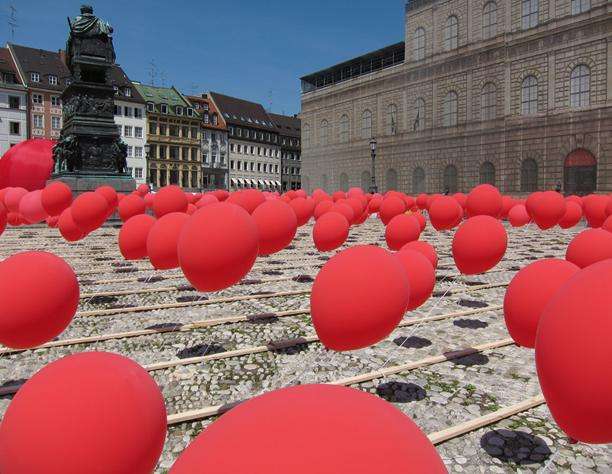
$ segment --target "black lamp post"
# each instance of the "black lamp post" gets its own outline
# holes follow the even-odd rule
[[[377,142],[375,138],[372,138],[370,142],[371,154],[371,180],[370,193],[374,194],[378,192],[378,189],[376,183],[375,170],[376,150],[377,146]]]
[[[144,148],[146,161],[145,166],[145,182],[148,184],[154,184],[150,182],[149,162],[150,156],[150,146],[149,144],[145,144]]]

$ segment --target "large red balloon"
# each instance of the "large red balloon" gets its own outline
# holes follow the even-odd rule
[[[289,205],[294,212],[297,218],[297,226],[303,226],[310,220],[313,215],[315,204],[312,199],[306,199],[302,197],[298,197],[290,201]]]
[[[564,216],[566,211],[566,202],[562,195],[553,191],[547,191],[538,195],[533,205],[533,219],[540,229],[544,230],[549,229],[557,225]]]
[[[71,205],[73,197],[71,189],[68,185],[60,181],[54,181],[45,187],[42,191],[41,198],[42,204],[46,212],[51,216],[58,216]]]
[[[390,222],[392,218],[400,214],[403,214],[406,210],[406,205],[404,200],[396,196],[390,196],[383,200],[380,206],[379,212],[379,216],[382,222],[386,225]]]
[[[115,189],[108,185],[104,185],[97,188],[95,191],[103,196],[107,201],[110,212],[114,211],[118,203],[118,195]]]
[[[140,214],[144,214],[146,210],[146,206],[145,201],[137,194],[132,194],[127,196],[120,201],[118,205],[119,216],[124,223],[132,217]]]
[[[508,220],[513,227],[522,227],[530,222],[531,218],[523,204],[515,204],[510,210],[508,214]]]
[[[54,164],[52,156],[53,151],[54,141],[45,139],[31,139],[21,142],[7,150],[0,160],[0,188],[9,187],[22,187],[29,191],[43,189],[52,172]]]
[[[189,474],[200,473],[233,474],[243,473],[256,474],[282,473],[301,474],[369,474],[384,471],[403,473],[421,473],[434,474],[447,472],[444,464],[431,443],[414,422],[391,404],[372,395],[355,389],[329,385],[303,385],[274,391],[244,402],[207,427],[181,455],[171,470],[171,474]],[[237,444],[241,446],[241,454],[237,456],[235,450]]]
[[[297,198],[292,201],[289,205],[281,200],[269,200],[259,205],[252,214],[252,216],[257,226],[259,238],[259,255],[270,255],[280,251],[287,247],[294,238],[297,231],[298,221],[296,213],[290,204],[298,200],[303,200],[303,198]]]
[[[328,348],[338,351],[352,350],[367,347],[384,339],[394,330],[402,318],[409,303],[410,293],[409,282],[401,263],[383,248],[372,246],[355,246],[341,252],[330,259],[323,267],[317,276],[312,288],[310,303],[313,324],[322,343]]]
[[[79,240],[83,238],[85,234],[76,224],[72,216],[71,209],[67,207],[60,215],[58,221],[58,228],[62,236],[66,241],[70,242],[74,242]]]
[[[454,227],[459,224],[460,221],[463,216],[463,210],[457,201],[453,197],[447,196],[443,196],[434,200],[431,204],[429,210],[429,215],[432,226],[439,231],[452,229]]]
[[[0,234],[1,236],[6,227],[7,221],[7,212],[3,204],[0,201]]]
[[[507,289],[504,300],[504,315],[507,328],[511,336],[517,345],[534,349],[538,323],[543,310],[551,299],[565,282],[580,270],[577,266],[568,261],[557,259],[543,259],[530,264],[515,274]]]
[[[177,250],[178,240],[183,227],[190,217],[184,213],[170,213],[165,215],[156,221],[151,228],[147,236],[146,247],[146,252],[152,265],[155,269],[162,270],[178,268],[179,264]]]
[[[567,229],[573,227],[581,221],[582,215],[582,207],[575,202],[570,200],[566,200],[566,210],[564,215],[559,222],[559,226],[564,229]]]
[[[488,216],[480,215],[466,220],[455,233],[452,244],[452,253],[457,267],[462,274],[471,275],[485,272],[496,266],[505,254],[507,246],[507,234],[503,225],[495,218]]]
[[[170,185],[161,188],[155,195],[153,199],[153,206],[152,206],[154,213],[158,218],[166,214],[173,212],[186,212],[189,203],[187,197],[181,188],[174,185]]]
[[[584,268],[595,263],[603,260],[612,258],[612,233],[602,229],[587,229],[572,239],[566,251],[566,259],[581,268]]]
[[[429,260],[434,270],[437,269],[438,259],[437,253],[434,247],[430,244],[426,242],[422,241],[414,241],[406,244],[402,247],[400,251],[407,250],[414,250],[421,253],[423,255]]]
[[[313,241],[316,247],[320,251],[325,252],[333,250],[341,246],[348,239],[350,225],[345,216],[337,212],[327,212],[318,219],[313,227]]]
[[[260,191],[256,189],[248,189],[231,193],[226,202],[235,204],[241,207],[246,210],[250,214],[252,214],[256,208],[266,200],[265,195]]]
[[[502,196],[497,188],[489,184],[481,184],[472,189],[467,198],[466,207],[469,217],[475,216],[484,215],[497,218],[501,214],[503,205]]]
[[[49,341],[64,331],[76,313],[79,301],[79,285],[74,271],[64,260],[50,253],[44,252],[24,252],[12,256],[0,263],[0,337],[0,343],[13,348],[31,348]]]
[[[331,210],[339,213],[343,215],[351,225],[355,222],[356,217],[353,210],[351,206],[343,202],[336,202]]]
[[[36,190],[25,195],[20,201],[20,206],[19,211],[27,223],[34,224],[44,221],[48,215],[42,205],[41,198],[41,190]]]
[[[607,216],[606,208],[611,198],[607,195],[590,195],[584,198],[584,214],[590,227],[597,228],[602,226]]]
[[[407,249],[403,249],[393,255],[399,260],[403,267],[408,278],[410,290],[410,296],[409,303],[406,309],[408,311],[416,309],[425,303],[431,296],[436,282],[435,271],[430,261],[421,253],[415,250]]]
[[[126,260],[139,260],[147,257],[147,240],[149,232],[155,223],[155,218],[146,214],[142,214],[133,217],[123,224],[118,236],[118,244],[121,253]]]
[[[86,352],[62,358],[44,367],[20,388],[8,408],[0,428],[0,471],[5,474],[20,473],[75,474],[102,472],[120,474],[147,474],[153,471],[162,450],[166,434],[166,412],[162,395],[154,380],[142,367],[124,356],[102,352]]]
[[[108,210],[109,208],[107,200],[101,194],[94,192],[87,192],[80,195],[75,199],[70,208],[74,222],[85,234],[89,233],[98,228],[104,223],[108,216]]]
[[[421,231],[420,226],[416,218],[411,215],[403,214],[399,214],[392,218],[386,227],[385,233],[385,237],[388,247],[392,250],[398,250],[407,243],[413,241],[418,240]]]
[[[217,291],[231,286],[239,281],[250,271],[258,254],[258,235],[256,223],[246,210],[234,204],[224,202],[203,207],[194,214],[184,226],[178,241],[178,253],[180,266],[185,276],[195,288],[201,291]]]
[[[607,444],[612,442],[612,379],[609,375],[612,358],[612,319],[610,315],[610,296],[612,292],[612,261],[606,260],[595,264],[577,273],[562,286],[543,311],[538,328],[535,349],[537,371],[541,387],[552,415],[559,426],[568,436],[578,441],[593,444]]]
[[[314,210],[314,216],[315,220],[319,219],[323,214],[331,210],[334,206],[334,205],[333,201],[329,200],[321,200],[316,206]]]
[[[8,189],[4,195],[4,204],[8,211],[15,213],[19,213],[19,205],[21,200],[28,192],[25,188],[18,187]]]

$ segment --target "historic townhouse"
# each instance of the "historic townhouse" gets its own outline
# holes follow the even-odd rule
[[[296,116],[288,116],[270,113],[268,114],[279,131],[281,149],[281,175],[282,191],[301,189],[301,184],[300,172],[301,166],[301,132],[300,119]]]
[[[202,189],[202,171],[200,151],[200,116],[193,108],[191,103],[175,88],[157,87],[134,82],[134,86],[146,102],[147,120],[148,124],[147,143],[149,147],[148,167],[149,181],[156,188],[167,185],[178,185],[187,190],[198,191]]]
[[[612,4],[605,0],[416,0],[406,3],[406,41],[302,78],[302,136],[303,148],[302,181],[305,188],[346,189],[357,184],[365,188],[370,179],[370,140],[377,139],[376,177],[380,190],[397,189],[412,193],[468,190],[478,183],[493,183],[508,193],[523,193],[561,185],[565,193],[612,192],[612,171],[610,164],[612,143]]]
[[[4,154],[10,147],[22,141],[27,139],[27,91],[19,79],[16,67],[7,48],[0,48],[0,155]]]

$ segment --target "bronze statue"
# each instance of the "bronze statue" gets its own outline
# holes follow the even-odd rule
[[[113,32],[112,25],[93,15],[93,8],[88,5],[81,5],[81,15],[77,16],[72,23],[69,18],[68,21],[72,35],[91,36],[104,35],[111,36]]]

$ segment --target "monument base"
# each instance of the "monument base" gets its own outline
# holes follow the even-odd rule
[[[130,193],[136,189],[136,181],[132,176],[127,174],[121,175],[113,174],[106,175],[93,173],[89,174],[85,172],[64,172],[53,174],[46,184],[57,181],[63,182],[70,187],[74,195],[78,195],[83,193],[92,191],[101,186],[109,186],[113,188],[118,192],[123,193]]]

